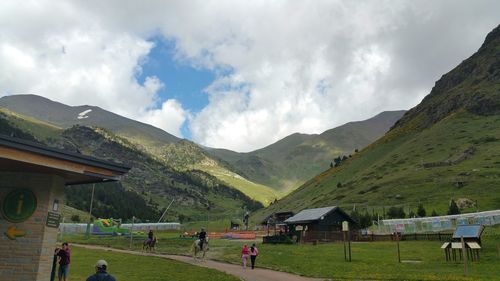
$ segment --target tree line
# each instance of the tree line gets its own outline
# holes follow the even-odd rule
[[[364,213],[357,212],[357,210],[353,210],[350,215],[358,223],[361,228],[367,228],[372,225],[373,221],[377,221],[379,219],[399,219],[421,217],[427,217],[429,216],[427,211],[424,207],[423,204],[419,204],[415,213],[412,209],[407,215],[405,212],[403,206],[399,207],[393,206],[386,210],[384,209],[381,216],[378,212],[374,212],[373,211],[371,215],[366,209]],[[448,210],[446,215],[453,215],[460,214],[460,210],[455,200],[452,199],[449,204]],[[440,215],[433,209],[429,217],[435,217]]]

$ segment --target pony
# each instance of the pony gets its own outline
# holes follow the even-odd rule
[[[143,242],[143,251],[155,251],[156,247],[156,245],[158,241],[156,235],[155,237],[154,235],[152,240],[148,239]]]
[[[209,250],[208,240],[208,236],[203,244],[203,248],[200,248],[200,239],[197,239],[193,242],[192,247],[193,258],[196,259],[198,254],[201,253],[202,253],[202,255],[201,259],[204,259],[207,251]]]

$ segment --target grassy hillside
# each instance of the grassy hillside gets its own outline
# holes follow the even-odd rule
[[[197,164],[193,166],[195,169],[199,169],[208,173],[214,176],[223,182],[231,186],[235,187],[246,195],[252,199],[260,202],[267,206],[276,200],[284,196],[285,193],[277,190],[272,189],[267,186],[255,183],[244,178],[238,174],[233,172],[226,169],[221,169],[220,166],[213,166],[207,165]]]
[[[250,180],[273,187],[278,190],[285,191],[291,191],[316,174],[327,169],[337,156],[354,154],[355,149],[361,149],[382,136],[403,115],[405,111],[384,112],[367,120],[356,122],[351,122],[317,135],[293,134],[267,147],[248,153],[239,153],[222,149],[208,149],[209,153],[225,161]]]
[[[171,200],[176,199],[167,215],[167,219],[174,220],[205,220],[208,212],[213,218],[222,217],[230,217],[239,218],[246,209],[253,210],[263,206],[257,202],[252,200],[241,192],[232,188],[214,177],[202,171],[193,170],[187,171],[179,171],[153,158],[148,154],[139,149],[127,140],[101,128],[91,128],[83,126],[77,126],[66,129],[60,129],[49,126],[51,136],[46,138],[35,133],[47,130],[47,124],[30,122],[30,118],[17,114],[12,114],[3,110],[0,114],[0,133],[19,137],[47,144],[51,146],[125,164],[132,167],[131,171],[126,175],[122,182],[123,187],[112,182],[106,186],[101,185],[96,188],[94,215],[102,217],[112,216],[127,219],[134,215],[143,220],[154,220],[159,218],[160,214]],[[73,207],[86,210],[89,206],[91,187],[87,185],[78,187],[68,187],[66,191],[68,204]]]
[[[71,207],[67,205],[63,205],[61,212],[65,222],[85,223],[89,222],[89,218],[90,218],[88,211],[84,211]]]
[[[226,184],[237,189],[253,199],[260,202],[266,206],[275,200],[282,197],[282,193],[267,186],[255,183],[245,178],[239,174],[233,171],[234,169],[224,161],[220,161],[215,159],[192,141],[182,140],[176,143],[167,144],[160,146],[150,146],[143,149],[152,155],[154,155],[157,160],[165,163],[170,166],[182,171],[199,170],[207,173],[215,177]]]
[[[15,95],[0,98],[0,110],[11,115],[11,121],[22,130],[26,131],[40,139],[49,142],[53,139],[57,139],[62,129],[68,129],[75,125],[104,128],[111,133],[126,141],[156,160],[165,164],[179,171],[187,171],[195,169],[203,171],[213,175],[226,184],[235,188],[265,205],[281,197],[281,193],[261,184],[256,184],[237,174],[231,166],[224,162],[215,159],[196,144],[186,140],[182,140],[160,129],[110,112],[94,106],[70,106],[35,95]],[[83,116],[79,115],[84,112]]]
[[[95,106],[84,105],[80,106],[70,106],[50,100],[40,96],[32,95],[13,95],[0,98],[0,107],[6,108],[14,112],[66,129],[75,125],[90,126],[96,126],[105,128],[117,134],[132,138],[137,137],[148,143],[170,143],[179,141],[180,139],[158,128],[118,115]],[[86,114],[79,116],[82,112],[86,112]]]
[[[417,204],[422,203],[429,212],[434,209],[442,215],[446,212],[450,199],[460,199],[464,211],[495,209],[500,209],[500,27],[489,34],[479,51],[440,79],[429,95],[418,106],[411,110],[382,138],[344,162],[340,166],[326,171],[314,177],[294,192],[268,208],[257,213],[254,218],[259,218],[278,210],[298,210],[308,207],[339,205],[352,210],[355,204],[358,208],[376,209],[378,213],[390,206],[403,206],[416,212]]]

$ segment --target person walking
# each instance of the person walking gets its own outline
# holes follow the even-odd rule
[[[250,252],[250,251],[247,245],[245,244],[242,249],[242,256],[243,268],[246,269],[246,267],[248,259]]]
[[[251,268],[254,269],[255,267],[255,262],[257,257],[259,253],[257,248],[254,242],[250,248],[250,254],[251,264]]]
[[[111,275],[107,273],[108,263],[104,260],[98,260],[95,266],[95,269],[96,273],[90,276],[85,280],[87,281],[116,281],[116,279]]]
[[[71,250],[70,252],[69,246],[67,242],[63,242],[65,243],[62,243],[62,248],[56,248],[55,251],[55,255],[59,257],[59,261],[58,278],[59,281],[68,281]]]

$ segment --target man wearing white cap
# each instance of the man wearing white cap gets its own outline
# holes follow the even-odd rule
[[[98,260],[95,266],[96,274],[92,275],[87,278],[87,281],[117,281],[114,277],[107,273],[107,271],[106,271],[108,266],[106,261],[104,260]]]

